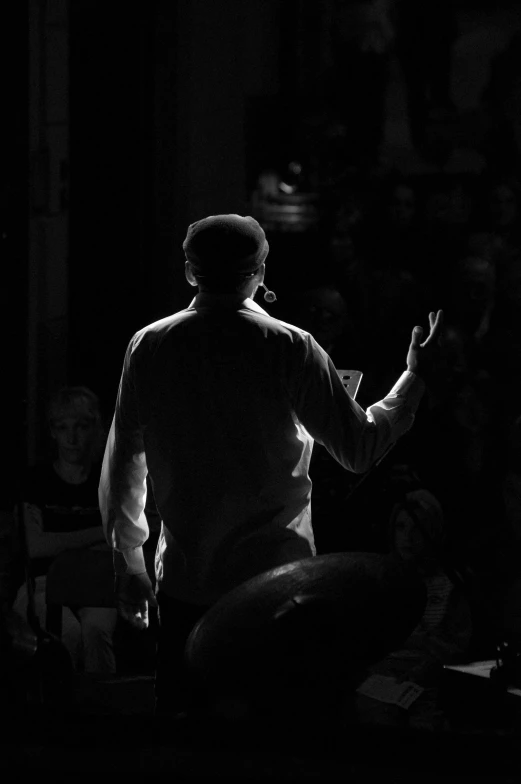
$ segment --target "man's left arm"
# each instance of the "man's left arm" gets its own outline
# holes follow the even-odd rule
[[[118,610],[122,616],[140,629],[147,625],[147,600],[155,604],[151,583],[146,571],[142,546],[149,536],[148,522],[145,515],[147,467],[142,428],[140,421],[133,372],[132,354],[134,343],[134,338],[127,349],[117,397],[115,411],[105,449],[99,487],[99,503],[106,540],[113,549]]]

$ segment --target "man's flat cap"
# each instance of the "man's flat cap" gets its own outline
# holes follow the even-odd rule
[[[241,216],[237,214],[224,214],[206,217],[190,225],[183,246],[186,258],[193,266],[198,276],[214,276],[247,274],[255,272],[264,261],[269,251],[269,247],[264,231],[258,222],[250,216]]]

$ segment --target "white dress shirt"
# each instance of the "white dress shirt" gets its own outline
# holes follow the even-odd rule
[[[106,446],[99,489],[100,508],[107,540],[113,548],[116,573],[136,574],[145,571],[142,547],[149,534],[144,511],[148,471],[162,523],[155,561],[157,588],[174,597],[194,604],[209,605],[234,586],[264,570],[316,554],[311,519],[311,484],[309,466],[315,439],[347,470],[363,474],[411,425],[425,386],[421,380],[406,370],[387,396],[364,411],[347,393],[330,358],[309,333],[271,317],[251,299],[199,293],[188,308],[144,328],[134,335],[127,349],[113,419]]]

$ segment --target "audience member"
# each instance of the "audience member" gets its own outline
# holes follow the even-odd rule
[[[297,326],[311,333],[320,346],[331,356],[338,367],[343,367],[342,362],[347,349],[348,356],[352,357],[356,349],[356,337],[345,300],[337,289],[330,285],[323,285],[312,289],[296,292],[291,306],[292,314],[291,321]]]
[[[387,539],[387,549],[408,568],[417,572],[425,585],[427,600],[422,619],[402,646],[371,667],[369,673],[390,676],[400,681],[411,681],[427,688],[435,683],[442,665],[464,661],[471,643],[473,628],[471,606],[459,576],[448,564],[445,552],[445,534],[443,510],[438,500],[423,484],[409,464],[394,463],[387,474],[387,481],[394,489],[396,500],[385,523],[381,528]]]
[[[388,496],[386,513],[380,521],[380,548],[390,552],[409,569],[417,573],[426,588],[426,604],[421,620],[402,646],[389,654],[370,668],[367,674],[390,677],[398,681],[411,681],[425,689],[427,695],[436,690],[442,665],[465,661],[470,649],[473,633],[473,609],[464,584],[447,557],[445,528],[443,511],[438,499],[427,488],[410,464],[402,462],[400,458],[389,465],[380,489]],[[361,719],[400,726],[406,720],[404,710],[391,706],[384,705],[360,694],[357,703]],[[429,721],[436,722],[434,702],[429,709],[429,698],[420,713],[429,715]]]
[[[426,229],[424,240],[425,253],[433,267],[431,281],[441,288],[444,281],[440,276],[450,275],[455,260],[459,258],[467,247],[468,239],[474,204],[472,193],[475,184],[473,178],[456,176],[441,175],[431,178],[428,185],[425,199],[424,214]]]
[[[65,551],[83,548],[96,552],[108,550],[102,528],[97,494],[100,472],[100,450],[102,446],[103,431],[98,399],[91,390],[81,386],[63,388],[52,397],[48,410],[48,423],[56,454],[53,460],[33,467],[28,472],[23,489],[23,519],[30,569],[30,575],[34,588],[35,611],[41,625],[45,626],[46,602],[45,597],[47,572],[54,558]],[[116,666],[113,644],[117,615],[115,607],[63,607],[62,637],[76,667],[90,674],[106,674],[115,672]],[[22,584],[14,604],[14,610],[25,616],[28,599],[27,584]],[[96,571],[91,578],[96,580]]]
[[[427,604],[421,621],[405,643],[404,650],[417,653],[421,670],[424,674],[426,667],[432,663],[450,664],[463,659],[470,645],[472,630],[470,607],[460,585],[450,577],[444,563],[444,516],[440,503],[432,493],[422,486],[407,493],[401,503],[397,503],[392,511],[389,526],[392,551],[406,563],[416,568],[421,576],[427,589]],[[407,472],[408,466],[403,467]]]
[[[517,246],[521,238],[520,231],[520,203],[519,184],[508,178],[500,178],[492,183],[488,195],[488,217],[491,230],[500,235],[505,241],[510,242]]]
[[[495,265],[489,260],[483,257],[468,255],[458,261],[450,279],[450,290],[448,308],[448,320],[460,330],[467,344],[466,351],[468,356],[473,358],[477,352],[490,331],[491,321],[495,305],[496,281],[496,272]]]

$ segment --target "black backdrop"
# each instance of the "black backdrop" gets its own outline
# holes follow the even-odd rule
[[[0,399],[2,414],[2,458],[0,462],[0,510],[12,510],[16,496],[17,484],[25,464],[25,412],[27,361],[27,312],[28,269],[27,260],[29,249],[27,219],[29,209],[28,122],[28,86],[29,82],[27,45],[28,9],[26,3],[3,3],[0,12],[0,86],[2,98],[2,140],[0,144],[0,254],[1,265],[0,286],[0,328],[1,332]]]
[[[85,383],[100,395],[107,414],[113,406],[125,348],[132,334],[142,326],[171,312],[171,279],[172,251],[167,238],[160,236],[156,220],[160,190],[156,181],[157,161],[156,126],[156,71],[158,60],[156,27],[158,23],[158,3],[107,3],[102,0],[76,0],[70,6],[70,159],[71,163],[69,293],[70,320],[68,375],[70,383]],[[170,4],[170,31],[174,45],[175,4]],[[161,2],[161,15],[168,13],[168,4]]]

